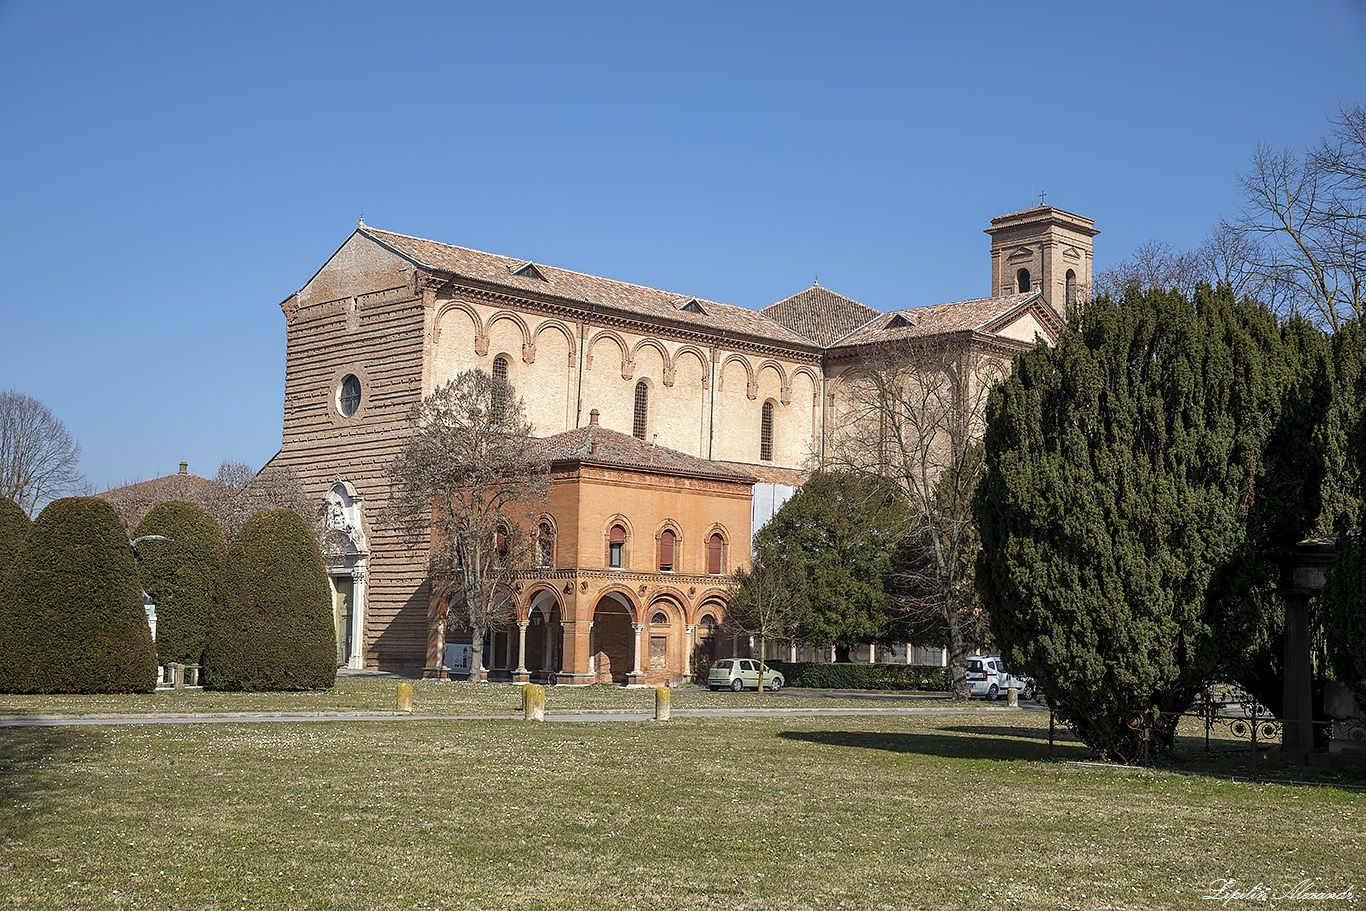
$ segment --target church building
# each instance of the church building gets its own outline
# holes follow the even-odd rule
[[[490,637],[488,663],[511,678],[583,683],[601,680],[653,683],[682,679],[696,660],[730,653],[725,635],[726,575],[748,560],[752,532],[826,457],[842,416],[841,385],[866,357],[890,343],[946,345],[1005,361],[1041,340],[1052,344],[1091,282],[1093,221],[1048,205],[992,219],[988,296],[884,312],[816,284],[758,310],[575,272],[531,259],[498,255],[359,225],[301,289],[282,302],[287,338],[282,447],[270,464],[292,469],[327,511],[339,554],[330,565],[342,662],[350,667],[419,668],[440,675],[458,635],[444,629],[425,577],[427,553],[413,551],[384,519],[390,464],[405,444],[410,406],[459,372],[475,366],[510,382],[525,402],[529,419],[555,452],[552,502],[542,520],[544,566],[526,572],[516,624]]]

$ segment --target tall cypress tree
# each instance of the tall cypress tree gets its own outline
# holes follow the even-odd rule
[[[27,659],[15,651],[21,644],[23,633],[18,625],[26,612],[18,594],[8,583],[8,578],[14,569],[30,530],[31,523],[26,513],[11,499],[0,495],[0,692],[17,692],[21,680],[27,677]]]
[[[214,689],[259,691],[331,688],[336,674],[336,640],[327,582],[320,550],[306,522],[290,509],[268,509],[251,516],[234,538],[213,606],[205,659],[205,683]]]
[[[0,637],[0,665],[7,667],[4,684],[9,691],[47,693],[149,692],[155,685],[155,658],[132,553],[124,527],[109,504],[93,496],[58,499],[49,504],[32,526],[5,587],[19,609],[6,636]]]
[[[993,632],[1011,662],[1036,678],[1083,740],[1103,754],[1127,760],[1142,755],[1142,730],[1150,730],[1158,751],[1171,745],[1175,717],[1212,678],[1241,668],[1264,633],[1272,600],[1265,595],[1289,546],[1310,527],[1318,512],[1312,496],[1323,476],[1312,451],[1288,446],[1287,439],[1316,423],[1325,407],[1322,352],[1303,323],[1282,329],[1268,310],[1203,290],[1194,302],[1161,291],[1093,302],[1057,347],[1021,354],[1012,377],[993,394],[985,440],[989,472],[976,498],[983,547],[977,570],[978,591],[991,612]]]
[[[138,525],[133,538],[154,535],[166,537],[166,541],[148,540],[139,545],[139,568],[142,585],[156,604],[157,620],[156,650],[160,663],[202,664],[214,591],[222,574],[227,554],[227,546],[222,531],[203,509],[190,503],[171,501],[157,505]]]

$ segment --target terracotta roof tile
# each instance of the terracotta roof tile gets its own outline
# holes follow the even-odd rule
[[[879,311],[817,285],[763,308],[760,313],[824,347],[866,325],[881,315]]]
[[[1025,309],[1032,301],[1040,298],[1040,292],[1034,291],[1005,297],[983,298],[937,304],[894,312],[839,340],[839,347],[882,341],[915,338],[964,331],[983,331],[993,323],[1015,310]]]
[[[529,265],[528,260],[511,258],[363,226],[357,230],[423,267],[489,283],[655,318],[665,318],[711,330],[724,330],[787,343],[808,344],[806,339],[751,309],[552,267],[538,262],[530,263],[543,279],[515,274]],[[683,309],[693,299],[700,305],[701,313]]]
[[[696,457],[661,446],[652,446],[634,437],[604,428],[600,425],[592,424],[545,438],[542,442],[546,456],[551,462],[574,461],[604,464],[669,473],[699,475],[752,483],[753,476],[725,464]]]
[[[770,465],[759,465],[748,463],[722,462],[720,463],[752,476],[757,482],[779,484],[796,487],[802,487],[810,477],[811,471],[799,469],[786,468]]]

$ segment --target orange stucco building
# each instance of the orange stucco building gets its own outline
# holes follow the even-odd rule
[[[553,484],[546,510],[534,519],[537,567],[518,574],[516,623],[490,635],[484,659],[493,678],[577,684],[604,682],[651,685],[678,682],[690,674],[697,659],[731,653],[733,643],[717,640],[726,609],[728,575],[748,559],[753,478],[739,470],[651,444],[600,426],[594,412],[587,426],[548,438]],[[452,630],[446,642],[456,656],[468,636]]]

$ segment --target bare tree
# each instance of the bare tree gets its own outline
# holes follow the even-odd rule
[[[515,617],[514,580],[519,569],[532,563],[536,541],[527,526],[549,495],[551,471],[542,445],[535,439],[522,402],[509,384],[476,369],[464,371],[415,405],[409,418],[414,434],[389,471],[394,492],[390,507],[412,535],[430,540],[429,572],[434,596],[447,603],[440,630],[443,642],[446,625],[470,630],[473,651],[470,681],[486,679],[481,653],[486,634]]]
[[[1198,251],[1180,251],[1161,241],[1150,239],[1138,245],[1130,255],[1113,266],[1098,273],[1093,280],[1093,288],[1097,294],[1104,294],[1113,298],[1122,297],[1127,293],[1139,293],[1151,289],[1176,290],[1189,295],[1199,283],[1208,281],[1207,271]]]
[[[898,598],[912,626],[938,625],[944,630],[949,656],[952,689],[956,698],[967,699],[965,619],[971,617],[971,568],[976,540],[971,500],[985,468],[980,439],[984,428],[986,403],[991,388],[1006,375],[1003,360],[973,349],[961,338],[892,343],[871,351],[860,367],[850,372],[839,397],[845,412],[837,417],[842,428],[834,442],[834,457],[840,468],[879,476],[894,485],[905,499],[910,517],[903,543],[914,552],[907,571],[916,576],[900,587]]]
[[[298,475],[291,467],[269,465],[258,472],[245,463],[224,460],[214,480],[222,486],[206,509],[223,531],[229,544],[250,517],[263,510],[273,508],[288,508],[300,515],[309,526],[326,560],[336,548],[326,523],[325,505],[310,499]]]
[[[1239,215],[1222,226],[1256,242],[1248,245],[1244,266],[1259,284],[1273,288],[1282,312],[1298,312],[1336,331],[1344,320],[1366,315],[1366,108],[1354,103],[1342,108],[1329,136],[1302,156],[1285,149],[1257,146],[1248,170],[1238,177],[1246,202]]]
[[[764,674],[767,642],[795,639],[806,615],[807,603],[805,588],[801,583],[803,575],[793,563],[801,557],[793,553],[782,559],[766,560],[757,555],[749,568],[738,567],[733,575],[734,586],[727,616],[727,623],[741,632],[759,639],[760,680],[759,691],[764,692]]]
[[[16,390],[0,390],[0,494],[10,499],[31,516],[42,505],[55,498],[79,489],[84,479],[78,468],[81,447],[57,417],[41,401]]]

